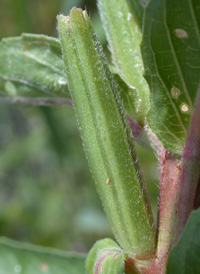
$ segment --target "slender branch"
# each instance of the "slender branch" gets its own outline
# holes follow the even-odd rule
[[[145,126],[141,126],[134,122],[129,115],[127,115],[127,119],[132,132],[132,134],[136,142],[145,148],[153,150],[157,158],[159,158],[160,151],[163,149],[163,146],[161,142],[157,137],[152,131],[150,128],[146,122],[146,124]]]
[[[145,135],[148,137],[145,137],[149,140],[149,144],[150,146],[153,150],[157,158],[159,159],[160,152],[161,154],[163,149],[163,145],[162,143],[151,129],[147,123],[146,124],[144,127],[144,129]]]
[[[66,98],[49,98],[41,97],[37,98],[31,97],[20,97],[14,96],[16,97],[0,97],[0,103],[18,104],[36,105],[39,106],[51,106],[64,105],[68,105],[72,106],[73,104],[71,100]]]

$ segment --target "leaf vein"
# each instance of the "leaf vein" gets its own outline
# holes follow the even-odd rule
[[[194,24],[194,28],[196,33],[199,44],[200,44],[200,31],[198,25],[196,16],[194,10],[193,1],[188,1],[190,9],[191,14],[193,19]]]
[[[155,69],[158,77],[163,86],[166,91],[166,93],[173,108],[175,112],[177,118],[180,124],[183,129],[183,130],[186,134],[186,129],[182,120],[177,109],[177,108],[173,102],[170,94],[169,93],[169,92],[164,82],[161,77],[157,68],[157,65],[155,65]],[[150,50],[151,50],[154,61],[154,64],[156,64],[155,54],[152,47],[150,38],[149,41]],[[180,140],[179,141],[180,143]]]
[[[184,79],[179,62],[178,57],[175,50],[172,40],[168,25],[167,26],[166,13],[166,9],[167,11],[166,4],[166,0],[165,0],[164,17],[164,22],[167,36],[173,59],[178,73],[178,75],[180,79],[183,89],[184,92],[189,103],[192,108],[193,106],[189,93],[189,92]]]
[[[23,54],[33,60],[40,64],[45,66],[52,70],[54,72],[60,74],[60,70],[55,68],[56,67],[52,66],[49,64],[45,62],[38,58],[37,58],[29,53],[28,52],[24,52]]]

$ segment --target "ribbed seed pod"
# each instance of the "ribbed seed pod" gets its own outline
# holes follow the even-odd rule
[[[72,8],[69,18],[62,15],[58,16],[58,26],[66,72],[70,90],[73,101],[85,152],[105,211],[114,234],[117,240],[125,252],[130,256],[145,259],[153,255],[155,247],[155,234],[153,220],[143,178],[134,147],[133,139],[131,135],[130,129],[127,123],[120,98],[118,87],[109,71],[106,59],[103,53],[102,48],[97,39],[88,16],[86,12],[80,9]]]

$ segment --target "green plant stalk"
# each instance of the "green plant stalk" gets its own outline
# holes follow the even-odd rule
[[[136,120],[139,125],[144,125],[146,115],[149,109],[149,88],[146,81],[143,77],[144,72],[143,63],[140,50],[140,45],[142,37],[140,25],[138,24],[137,17],[133,14],[130,6],[127,0],[99,0],[98,5],[106,33],[109,44],[112,54],[112,59],[116,69],[116,71],[120,76],[132,89],[133,96],[137,98],[135,106],[136,110]]]
[[[118,88],[110,72],[104,55],[90,22],[88,15],[80,9],[73,8],[70,13],[70,17],[66,17],[62,15],[58,16],[58,25],[59,33],[69,86],[73,101],[85,152],[89,162],[104,209],[109,221],[114,234],[117,240],[125,252],[130,256],[143,260],[151,258],[155,251],[155,232],[153,219],[144,181],[137,158],[130,129],[127,123],[120,99]]]

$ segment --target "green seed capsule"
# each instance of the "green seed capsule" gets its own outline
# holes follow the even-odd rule
[[[144,260],[153,255],[155,247],[155,234],[152,215],[147,195],[143,178],[140,169],[134,146],[133,140],[122,106],[119,94],[118,86],[109,70],[102,48],[96,37],[87,13],[80,9],[72,8],[69,18],[62,15],[58,16],[58,25],[63,55],[69,87],[73,101],[85,152],[105,211],[114,234],[117,240],[125,252],[132,256],[137,256]]]

